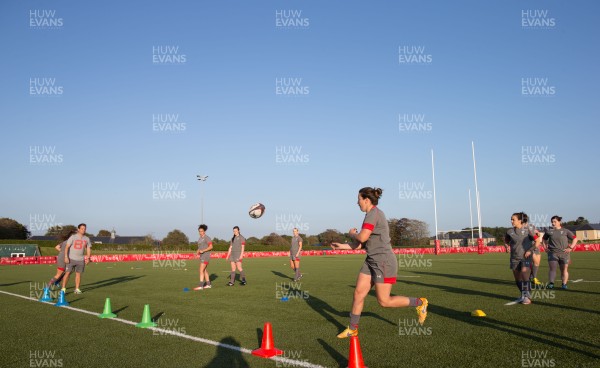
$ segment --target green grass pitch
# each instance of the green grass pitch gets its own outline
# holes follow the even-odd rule
[[[393,288],[393,294],[429,298],[429,317],[424,326],[417,326],[415,308],[386,309],[379,306],[373,294],[367,298],[360,324],[360,341],[365,364],[371,367],[599,367],[600,350],[600,253],[576,252],[572,258],[569,290],[537,291],[531,305],[504,305],[520,296],[508,268],[508,254],[462,254],[435,256],[399,256],[398,282]],[[112,308],[120,319],[136,322],[141,321],[144,305],[148,304],[160,328],[251,350],[259,347],[264,322],[272,322],[275,347],[284,350],[286,359],[328,367],[346,367],[350,341],[335,337],[347,324],[355,279],[365,256],[317,256],[303,258],[301,263],[304,279],[294,284],[288,259],[284,257],[245,259],[248,286],[225,287],[230,266],[220,259],[212,261],[209,268],[213,281],[213,289],[193,292],[198,280],[198,261],[179,261],[104,263],[89,264],[83,276],[82,295],[73,295],[74,277],[70,280],[67,298],[72,307],[101,314],[106,297],[111,297]],[[71,367],[293,367],[292,362],[267,360],[243,352],[146,329],[76,311],[0,293],[0,367],[56,366]],[[55,273],[55,265],[0,266],[0,291],[40,298],[44,283]],[[547,281],[547,261],[544,253],[538,278]],[[470,312],[478,308],[488,314],[485,318],[471,317]],[[277,299],[286,294],[290,296],[287,302]]]

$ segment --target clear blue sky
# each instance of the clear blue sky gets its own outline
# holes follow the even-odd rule
[[[10,217],[30,227],[34,235],[42,235],[47,225],[87,223],[89,232],[115,228],[119,236],[152,234],[159,239],[177,227],[194,240],[200,219],[200,186],[195,174],[210,175],[204,186],[204,219],[213,237],[228,238],[234,225],[239,225],[245,237],[290,232],[291,225],[314,235],[330,227],[343,231],[360,225],[363,215],[356,205],[356,193],[362,186],[378,186],[385,190],[379,206],[389,217],[423,219],[434,231],[430,149],[435,151],[439,230],[469,227],[468,189],[474,190],[471,142],[475,141],[483,226],[508,226],[511,213],[523,210],[542,223],[556,213],[570,220],[582,215],[594,222],[600,221],[598,156],[600,83],[597,16],[600,6],[597,1],[441,1],[240,1],[96,2],[7,0],[0,5],[1,78],[0,217]],[[263,202],[268,210],[260,220],[250,219],[246,212],[253,202]],[[423,51],[412,63],[402,62],[412,55],[399,53],[404,49]],[[169,114],[180,118],[153,126],[153,116],[164,119]],[[421,125],[399,120],[404,115],[422,117]],[[300,95],[282,94],[294,80]],[[522,85],[522,79],[544,81],[544,86]],[[54,79],[54,90],[34,82]],[[177,53],[152,55],[157,46]],[[275,90],[277,80],[286,88]]]

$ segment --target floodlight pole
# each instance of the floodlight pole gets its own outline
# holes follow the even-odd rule
[[[204,212],[203,208],[204,206],[204,194],[203,187],[202,183],[206,181],[208,177],[208,176],[197,175],[197,180],[200,181],[201,197],[201,224],[204,224],[203,214]]]

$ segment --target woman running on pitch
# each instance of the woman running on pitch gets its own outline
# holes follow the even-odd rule
[[[532,250],[532,260],[531,271],[530,275],[529,280],[534,288],[543,288],[543,284],[538,280],[537,275],[541,259],[541,255],[539,246]],[[540,239],[540,233],[533,224],[529,224],[529,219],[527,214],[522,214],[524,215],[522,222],[524,227],[528,229],[529,231],[534,233]]]
[[[378,303],[383,307],[416,307],[419,322],[422,326],[426,318],[428,302],[426,298],[419,298],[390,295],[392,286],[396,281],[398,265],[397,260],[392,250],[387,219],[382,211],[377,207],[378,201],[382,194],[382,189],[367,187],[360,189],[358,195],[358,205],[361,211],[366,213],[360,233],[355,229],[350,229],[349,234],[352,239],[352,244],[331,243],[333,250],[342,249],[366,249],[367,256],[358,276],[354,293],[349,326],[336,337],[343,338],[358,335],[358,328],[360,316],[362,312],[365,298],[374,285]]]
[[[570,253],[574,248],[577,243],[577,238],[571,231],[561,226],[562,217],[556,216],[551,217],[553,228],[547,230],[543,238],[545,243],[547,243],[547,247],[549,270],[549,282],[547,286],[548,289],[553,289],[558,264],[560,267],[561,276],[562,282],[562,289],[567,289],[568,275],[568,267],[570,263]],[[569,246],[569,239],[573,240]]]
[[[199,237],[198,244],[197,254],[199,257],[200,262],[199,271],[199,277],[200,281],[198,287],[194,288],[194,290],[198,290],[207,289],[211,288],[211,284],[209,276],[207,269],[209,264],[211,252],[213,246],[211,238],[206,235],[207,225],[201,224],[198,228]]]
[[[64,260],[65,256],[65,250],[67,241],[70,237],[76,233],[75,229],[70,231],[65,233],[60,237],[61,243],[56,245],[55,248],[59,252],[57,258],[57,270],[55,276],[51,278],[47,285],[48,288],[51,288],[53,286],[58,286],[64,275],[66,265]]]
[[[233,237],[232,237],[226,258],[230,261],[231,267],[230,280],[226,286],[234,286],[235,277],[236,273],[236,267],[240,274],[240,282],[242,286],[247,285],[246,281],[245,274],[242,268],[242,260],[244,256],[244,252],[245,244],[246,239],[240,234],[239,227],[235,226],[233,229]]]
[[[515,301],[526,305],[531,304],[531,284],[529,280],[530,270],[532,261],[531,257],[540,240],[529,228],[524,226],[523,222],[523,218],[528,216],[522,212],[514,213],[511,217],[511,223],[513,227],[508,230],[505,236],[505,251],[510,253],[510,268],[513,272],[514,279],[521,294],[520,298]]]

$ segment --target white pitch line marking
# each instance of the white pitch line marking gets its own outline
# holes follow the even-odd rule
[[[518,302],[516,301],[511,301],[513,302],[509,302],[503,305],[508,306],[518,304]]]
[[[198,337],[185,334],[175,331],[153,327],[147,328],[147,329],[184,338],[206,344],[241,352],[247,354],[251,354],[252,350],[249,349],[222,343],[215,341]],[[273,357],[269,359],[281,362],[295,366],[311,368],[326,368],[322,366],[303,361],[280,357]],[[97,316],[99,313],[89,311],[69,306],[61,307],[61,308],[75,311],[95,316]],[[0,293],[17,297],[28,300],[38,301],[38,299],[0,290]],[[107,319],[135,326],[136,322],[126,320],[118,318]],[[40,302],[40,304],[52,305],[54,304]]]
[[[583,279],[578,279],[571,282],[576,283],[583,281]]]

